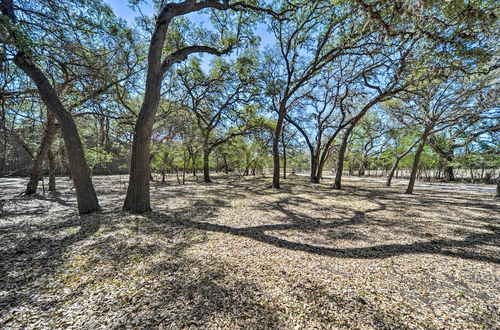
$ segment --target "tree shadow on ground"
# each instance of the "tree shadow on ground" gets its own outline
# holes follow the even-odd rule
[[[277,328],[282,325],[279,315],[287,315],[288,311],[270,307],[257,298],[266,292],[250,280],[231,278],[231,266],[217,260],[218,256],[201,262],[184,254],[190,247],[206,241],[210,232],[227,234],[246,238],[277,248],[336,258],[375,259],[407,254],[433,254],[500,264],[498,254],[477,249],[482,245],[496,245],[500,238],[500,232],[497,226],[488,227],[488,232],[461,232],[461,239],[433,238],[416,225],[411,227],[410,221],[398,221],[379,217],[380,211],[403,212],[405,200],[394,203],[396,193],[382,189],[356,189],[347,187],[347,191],[338,193],[320,185],[305,185],[300,196],[292,196],[303,183],[287,182],[284,189],[272,193],[272,203],[257,199],[271,191],[259,180],[212,185],[205,190],[189,191],[182,186],[177,186],[165,192],[158,190],[156,199],[178,197],[187,198],[188,205],[139,217],[120,212],[97,213],[87,218],[75,216],[53,222],[32,224],[29,229],[22,225],[10,225],[0,228],[0,235],[18,237],[13,243],[0,249],[0,291],[8,293],[0,297],[0,309],[6,311],[22,304],[46,310],[46,315],[69,308],[85,310],[86,316],[76,320],[81,328],[97,327],[100,321],[116,317],[108,326],[123,327],[131,324],[136,327],[155,327],[160,325],[174,327],[203,327],[220,317],[228,322],[216,326],[225,327]],[[386,318],[376,304],[368,304],[361,299],[336,296],[317,283],[309,288],[299,286],[289,294],[304,305],[323,306],[333,303],[351,312],[363,309],[376,327],[404,327],[404,323]],[[407,244],[375,244],[369,247],[355,248],[335,248],[336,240],[357,240],[366,239],[355,230],[366,225],[393,227],[392,232],[409,227],[404,233],[424,240]],[[58,296],[49,300],[38,300],[41,288],[31,285],[41,278],[51,282],[64,262],[71,262],[67,254],[77,244],[79,249],[71,251],[70,257],[77,257],[75,268],[62,279],[70,282],[72,275],[80,281],[77,287],[67,294],[57,287]],[[228,210],[236,199],[252,200],[251,210],[259,210],[270,217],[252,224],[255,219],[241,222],[242,226],[229,225],[219,218],[220,212]],[[293,239],[281,237],[281,233],[300,232],[308,235],[329,229],[327,246],[298,242]],[[350,198],[351,194],[368,201],[370,206],[362,205],[362,209],[321,203],[322,198]],[[107,288],[123,290],[120,296],[107,295],[102,299],[85,302]],[[349,324],[336,324],[334,312],[329,315],[311,316],[327,324],[349,327]],[[435,195],[421,197],[427,204],[421,207],[431,209],[445,196]],[[148,239],[158,234],[169,242],[168,246],[160,245]],[[131,266],[149,258],[153,260],[146,269],[136,269]],[[117,234],[125,223],[129,232],[119,240]],[[464,199],[457,202],[465,207],[474,207],[474,203]],[[59,203],[66,210],[75,208],[73,203]],[[233,219],[235,224],[246,218],[244,212]],[[133,236],[146,234],[143,241],[134,241]],[[148,288],[154,278],[160,285]],[[146,278],[146,284],[141,284],[141,278]],[[155,260],[156,253],[164,254]],[[198,234],[202,239],[191,239]],[[113,314],[112,310],[118,310],[120,314]],[[78,302],[71,306],[72,299]]]
[[[50,274],[61,259],[63,254],[73,245],[88,238],[100,228],[100,218],[93,216],[92,218],[84,217],[73,217],[61,223],[38,226],[34,225],[13,227],[0,229],[0,236],[17,236],[12,246],[4,246],[0,251],[0,291],[8,292],[0,298],[0,309],[6,311],[24,302],[34,301],[36,294],[30,286],[38,279]],[[74,233],[58,238],[57,231],[64,230],[71,228],[78,228]]]
[[[153,212],[146,217],[159,224],[165,224],[214,232],[224,233],[248,238],[278,247],[296,251],[301,251],[323,256],[342,258],[376,259],[405,254],[437,254],[465,259],[483,261],[493,263],[500,263],[500,257],[469,249],[485,244],[493,244],[500,240],[500,229],[494,227],[490,228],[492,232],[471,233],[462,239],[452,239],[440,238],[406,244],[381,244],[369,247],[355,248],[339,248],[318,246],[284,239],[267,233],[269,231],[300,231],[304,232],[326,228],[335,228],[343,226],[359,225],[366,223],[366,213],[382,210],[384,206],[364,212],[360,211],[354,211],[354,215],[349,218],[326,222],[322,219],[315,218],[283,208],[282,204],[278,203],[268,204],[268,209],[282,212],[291,223],[275,224],[241,227],[232,227],[227,225],[212,223],[206,220],[215,218],[217,206],[212,205],[209,209],[201,202],[196,202],[188,208],[198,210],[198,217],[206,221],[200,221],[192,220],[191,216],[186,216],[186,210],[169,213]]]

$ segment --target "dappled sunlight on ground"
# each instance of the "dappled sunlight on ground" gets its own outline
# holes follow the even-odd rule
[[[165,183],[151,183],[153,212],[142,215],[131,215],[120,210],[126,187],[126,177],[94,177],[103,212],[79,217],[69,179],[58,179],[62,191],[56,195],[20,196],[26,179],[0,179],[1,221],[0,324],[6,327],[138,327],[238,327],[262,328],[321,327],[409,327],[490,328],[498,325],[500,293],[500,223],[498,202],[488,193],[443,190],[420,186],[415,195],[404,195],[400,187],[387,188],[376,182],[346,181],[343,191],[331,190],[329,184],[308,184],[304,177],[285,180],[282,190],[270,189],[269,178],[214,177],[213,184],[198,183],[190,177],[186,185],[178,185],[173,177]]]

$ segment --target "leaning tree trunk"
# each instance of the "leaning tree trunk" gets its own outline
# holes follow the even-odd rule
[[[496,195],[496,197],[500,197],[500,175],[497,179]]]
[[[66,110],[49,81],[42,71],[21,52],[14,57],[14,63],[31,78],[37,87],[41,98],[48,109],[56,116],[60,126],[65,145],[76,194],[79,213],[84,214],[100,210],[96,194],[92,182],[89,169],[85,158],[83,146],[80,139],[76,125],[71,114]]]
[[[425,146],[428,135],[429,135],[432,128],[431,127],[427,127],[424,132],[422,136],[421,141],[415,155],[408,185],[405,194],[412,194],[413,192],[414,186],[416,179],[419,166],[420,158]]]
[[[323,174],[324,168],[329,157],[329,152],[328,150],[324,150],[322,154],[318,163],[317,168],[316,183],[320,183],[323,177]]]
[[[49,186],[48,190],[54,192],[56,191],[56,168],[57,168],[55,156],[55,155],[50,147],[47,154],[48,158],[49,164]]]
[[[149,124],[150,120],[139,115],[134,134],[130,171],[129,183],[123,209],[136,213],[151,212],[149,187],[150,179],[150,164],[149,160],[150,150],[150,140],[152,128]],[[148,102],[144,102],[148,105]]]
[[[396,171],[398,167],[399,162],[401,158],[396,158],[396,159],[393,164],[387,177],[386,184],[387,187],[390,187],[394,174]]]
[[[150,42],[150,46],[148,52],[148,65],[143,102],[135,125],[132,148],[129,183],[123,209],[136,213],[142,213],[151,211],[150,200],[150,164],[149,162],[151,138],[155,116],[159,105],[161,85],[163,75],[166,70],[162,69],[162,52],[167,32],[168,22],[173,18],[169,16],[158,20]],[[165,16],[167,11],[162,10],[160,16]]]
[[[49,151],[57,131],[56,121],[53,113],[48,112],[47,117],[47,123],[43,138],[38,151],[35,157],[33,165],[31,170],[30,177],[25,193],[26,195],[30,195],[36,193],[39,181],[42,177],[43,173],[43,162]]]
[[[399,162],[407,155],[408,155],[420,139],[418,139],[411,145],[401,154],[397,156],[389,173],[387,177],[386,185],[388,188],[391,184],[394,174],[398,168]]]
[[[339,189],[339,191],[342,187],[342,175],[345,155],[347,147],[348,140],[351,133],[354,127],[355,126],[350,126],[344,135],[341,145],[339,149],[337,164],[336,169],[337,167],[333,189]]]

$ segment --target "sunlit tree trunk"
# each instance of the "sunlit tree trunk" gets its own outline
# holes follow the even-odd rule
[[[282,140],[283,156],[283,179],[286,179],[286,173],[287,167],[286,169],[287,163],[287,158],[286,147],[286,143],[284,133],[284,131],[282,131],[281,138],[282,136]]]
[[[49,112],[47,115],[47,122],[46,127],[43,138],[38,151],[35,157],[31,171],[29,181],[25,193],[26,195],[30,195],[36,193],[37,191],[38,184],[43,174],[43,162],[48,153],[50,149],[57,131],[56,121],[53,113]]]
[[[405,194],[412,194],[413,192],[416,179],[420,161],[420,158],[425,146],[427,138],[431,132],[432,128],[433,127],[429,126],[424,130],[424,132],[421,138],[419,146],[415,154],[409,181]]]
[[[350,126],[345,133],[342,139],[338,154],[338,157],[336,169],[337,169],[334,182],[333,189],[341,189],[342,187],[342,175],[345,155],[349,138],[350,135],[354,127]]]
[[[50,147],[47,154],[47,155],[49,163],[49,186],[48,190],[54,192],[56,191],[56,168],[57,168],[55,156],[55,155]]]
[[[49,110],[56,116],[60,126],[65,145],[70,168],[77,198],[78,209],[80,214],[90,213],[100,209],[95,191],[92,182],[89,169],[85,158],[83,146],[80,139],[77,128],[72,116],[64,107],[50,83],[48,79],[38,67],[21,53],[18,53],[14,60],[15,64],[31,78],[37,87],[42,100]]]
[[[154,119],[159,102],[161,82],[161,76],[158,72],[148,73],[147,81],[151,81],[146,85],[149,86],[146,90],[142,107],[138,117],[134,131],[134,135],[132,147],[132,154],[130,168],[130,175],[126,198],[124,204],[123,209],[136,213],[151,212],[149,187],[150,177],[150,164],[149,160],[150,152],[151,137]]]
[[[387,188],[388,187],[390,186],[395,172],[397,171],[399,163],[406,155],[408,155],[420,139],[416,141],[411,145],[401,154],[397,156],[393,164],[387,177],[386,184]]]
[[[283,100],[280,105],[279,114],[274,133],[272,150],[273,152],[273,176],[272,187],[278,189],[280,188],[280,167],[281,169],[280,163],[279,140],[283,127],[284,120],[286,109],[285,105],[287,100]]]

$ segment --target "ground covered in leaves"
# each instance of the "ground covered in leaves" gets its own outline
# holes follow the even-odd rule
[[[344,191],[331,190],[329,184],[312,185],[304,177],[287,179],[279,192],[270,188],[268,178],[216,177],[213,184],[190,182],[179,186],[173,177],[166,183],[152,183],[153,212],[145,215],[131,215],[120,210],[124,197],[126,177],[94,177],[103,212],[79,217],[69,179],[58,179],[60,193],[55,195],[21,196],[26,179],[0,179],[0,328],[219,328],[463,328],[498,328],[500,292],[500,228],[499,203],[491,194],[420,188],[411,196],[402,194],[403,187],[386,188],[375,182],[346,181]]]

